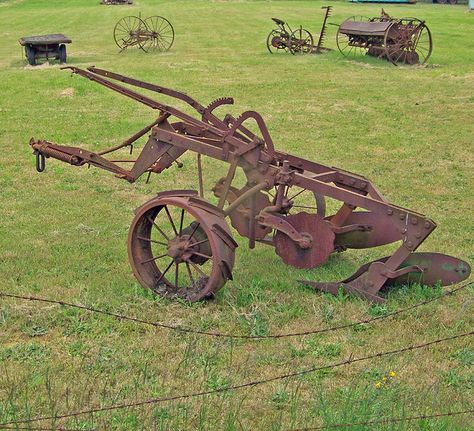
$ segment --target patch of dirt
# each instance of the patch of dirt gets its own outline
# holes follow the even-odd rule
[[[44,62],[44,63],[33,66],[29,64],[28,64],[23,68],[26,69],[35,70],[42,69],[46,69],[52,67],[51,65],[48,61]]]
[[[62,90],[59,94],[60,97],[73,97],[74,95],[74,88],[65,88],[67,89]]]

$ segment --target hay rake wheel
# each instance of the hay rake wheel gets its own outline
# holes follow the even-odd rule
[[[166,18],[159,16],[152,16],[145,19],[144,21],[148,31],[148,37],[144,43],[148,50],[157,50],[163,52],[169,50],[173,44],[175,35],[174,29],[171,23]]]
[[[130,47],[136,46],[146,52],[146,50],[144,46],[146,41],[141,35],[146,31],[147,27],[144,21],[140,17],[134,16],[128,16],[120,19],[114,27],[114,40],[116,44],[120,49],[122,51]]]
[[[403,18],[394,23],[387,32],[384,38],[384,43],[387,59],[395,65],[399,63],[410,64],[417,64],[424,65],[428,60],[432,52],[432,38],[431,33],[425,22],[418,19],[409,17],[411,18]]]

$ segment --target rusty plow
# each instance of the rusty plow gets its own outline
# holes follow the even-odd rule
[[[436,227],[434,222],[423,215],[388,202],[374,184],[363,176],[278,151],[275,147],[263,118],[256,111],[248,111],[236,118],[231,115],[218,116],[215,109],[234,103],[231,98],[218,99],[205,106],[184,93],[93,67],[86,70],[71,67],[72,72],[145,105],[157,112],[156,119],[122,143],[97,153],[80,148],[60,145],[44,140],[31,139],[30,144],[37,159],[37,170],[44,171],[46,158],[56,159],[74,166],[93,166],[112,172],[119,178],[134,182],[144,174],[150,176],[183,163],[183,153],[194,153],[196,157],[196,190],[176,190],[162,191],[137,209],[129,231],[128,244],[129,259],[135,276],[143,286],[162,296],[183,298],[192,301],[210,297],[232,277],[237,243],[232,239],[231,225],[240,236],[246,237],[252,250],[257,242],[274,248],[275,252],[284,263],[299,268],[314,268],[326,262],[333,253],[351,249],[362,249],[397,243],[397,248],[392,255],[366,264],[350,277],[340,282],[302,282],[316,289],[336,294],[341,289],[376,302],[384,301],[379,291],[394,284],[412,282],[447,285],[465,280],[470,274],[470,265],[459,259],[441,254],[416,251]],[[189,105],[196,113],[191,115],[140,93],[136,89],[143,89],[176,99]],[[217,168],[219,164],[226,167],[226,175],[214,184],[206,184],[202,157],[210,157]],[[111,154],[133,146],[142,136],[148,139],[134,160],[113,160]],[[340,208],[332,214],[326,214],[326,200],[336,201]],[[237,186],[235,179],[238,169],[246,178],[245,185]]]

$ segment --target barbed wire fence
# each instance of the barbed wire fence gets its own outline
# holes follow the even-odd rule
[[[141,406],[206,396],[226,392],[256,387],[265,384],[290,378],[297,377],[323,370],[327,370],[373,359],[377,359],[386,356],[394,355],[426,348],[434,345],[467,337],[474,335],[474,330],[472,331],[430,341],[420,344],[407,346],[399,349],[375,353],[370,355],[359,357],[350,356],[347,360],[327,365],[319,366],[269,377],[264,379],[250,381],[235,385],[226,386],[210,390],[184,394],[173,395],[165,397],[153,398],[134,402],[117,404],[101,407],[49,416],[43,416],[0,423],[0,427],[5,426],[29,423],[48,420],[59,420],[109,411],[130,408],[136,408]]]
[[[449,417],[469,414],[470,413],[474,413],[474,409],[470,409],[466,410],[435,413],[433,414],[419,414],[411,416],[392,418],[385,418],[362,422],[343,423],[313,427],[309,427],[284,430],[285,431],[312,431],[342,428],[350,428],[358,426],[390,425],[391,424],[403,422],[410,422],[418,420],[438,419],[444,417]]]
[[[13,294],[5,292],[0,292],[0,297],[29,301],[56,305],[79,309],[89,312],[113,317],[121,321],[129,321],[140,324],[168,330],[205,336],[223,338],[252,340],[256,341],[261,340],[283,338],[298,337],[336,331],[346,329],[387,319],[418,308],[452,295],[474,284],[474,280],[452,289],[437,296],[414,304],[410,306],[372,318],[364,319],[351,323],[324,328],[316,328],[298,332],[263,335],[250,335],[203,331],[159,322],[155,322],[125,315],[96,308],[73,303],[34,296]]]

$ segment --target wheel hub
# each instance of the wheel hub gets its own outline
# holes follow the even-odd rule
[[[190,239],[189,235],[180,235],[173,238],[168,241],[167,254],[177,263],[181,263],[190,260],[193,254],[193,251],[196,251],[193,245],[196,242],[192,239]]]

